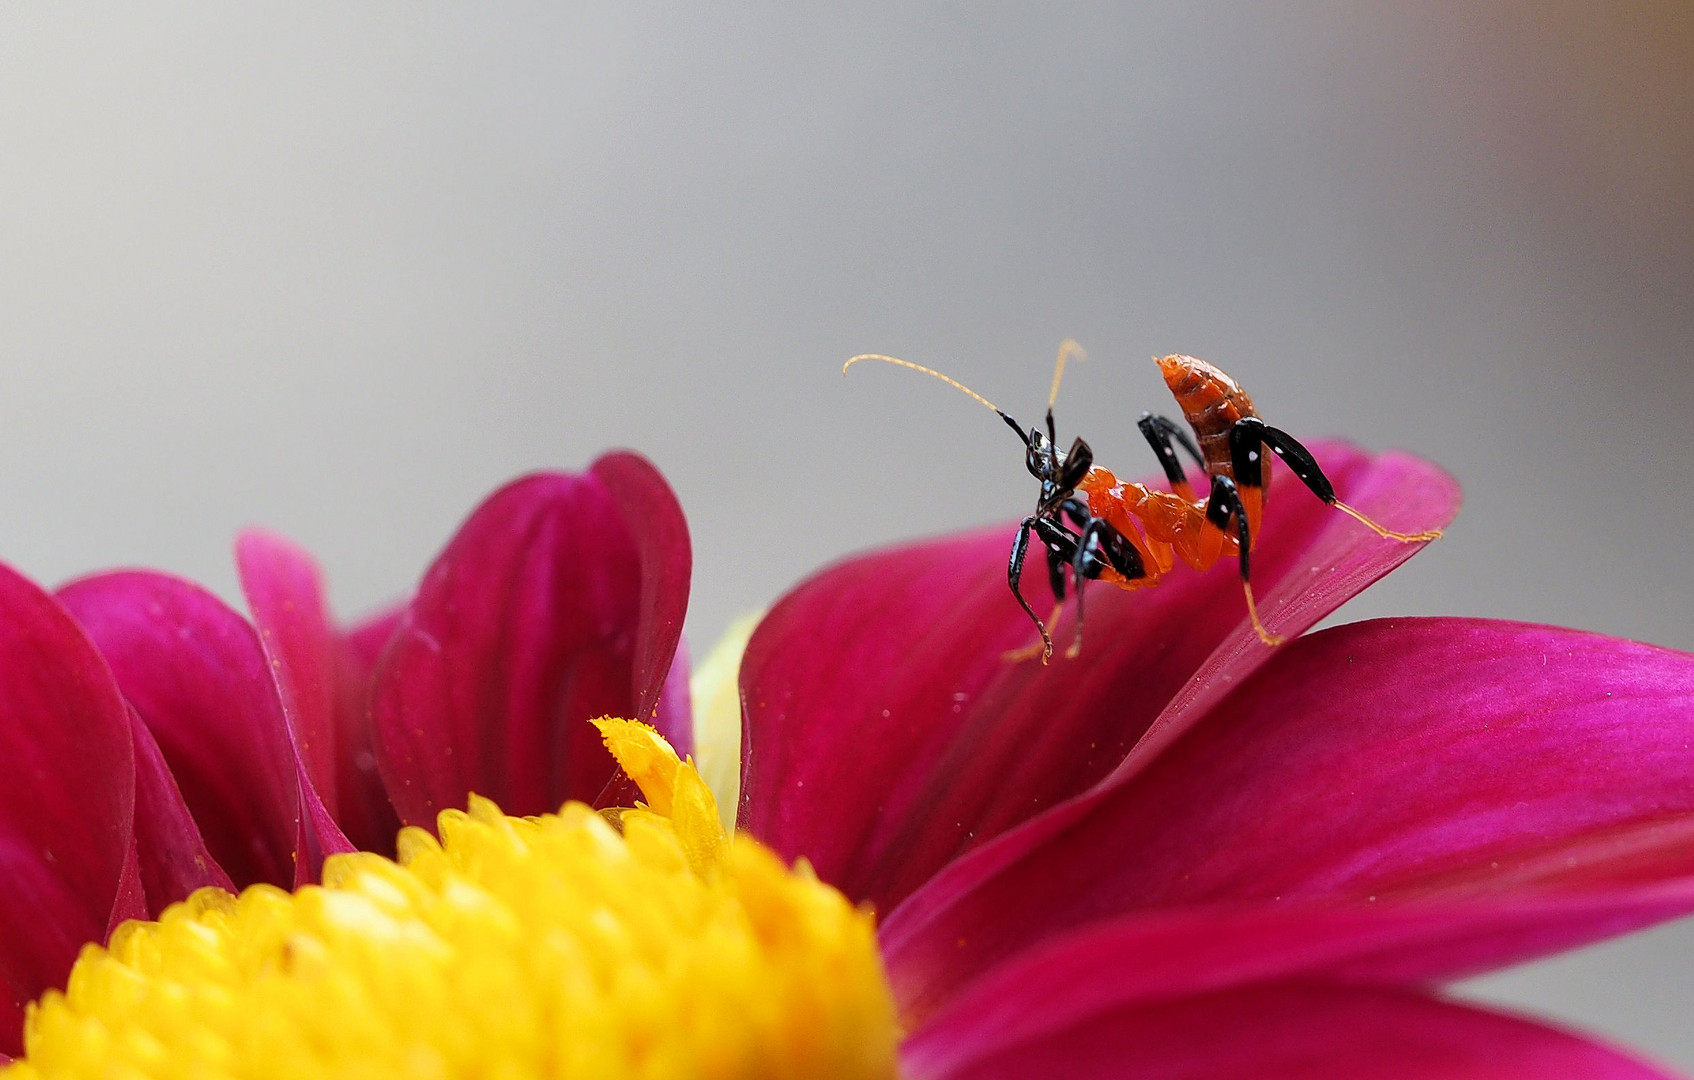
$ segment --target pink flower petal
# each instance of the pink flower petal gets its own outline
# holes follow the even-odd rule
[[[401,823],[388,794],[378,763],[372,714],[372,690],[376,664],[362,653],[363,643],[354,635],[338,640],[335,661],[337,692],[335,704],[336,726],[344,757],[341,762],[342,791],[340,824],[357,848],[392,856]]]
[[[690,685],[691,670],[690,657],[685,642],[679,638],[669,672],[664,681],[652,714],[652,722],[659,730],[687,736],[681,738],[683,748],[677,752],[684,755],[692,749],[692,705]]]
[[[250,624],[200,586],[164,574],[136,571],[101,574],[73,582],[60,590],[58,597],[99,648],[124,694],[150,729],[215,860],[239,886],[265,881],[287,888],[316,879],[322,854],[351,848],[326,815],[299,761],[263,651]]]
[[[329,621],[320,571],[311,556],[282,537],[250,529],[239,537],[236,550],[242,585],[273,672],[284,711],[302,749],[308,772],[328,811],[351,842],[361,849],[392,853],[399,824],[383,786],[372,747],[368,710],[369,682],[375,659],[365,663],[360,646],[340,639]],[[366,635],[387,637],[380,628]]]
[[[354,671],[362,671],[367,680],[374,673],[383,653],[399,626],[407,608],[407,604],[397,604],[392,607],[361,621],[346,632],[344,639],[356,666]]]
[[[927,978],[908,964],[892,972],[903,1018],[922,1026],[927,1038],[971,1044],[983,1038],[1017,1040],[1088,1013],[1151,1004],[1273,981],[1424,984],[1486,970],[1525,955],[1558,950],[1653,923],[1694,908],[1694,877],[1668,884],[1567,895],[1508,895],[1482,901],[1206,906],[1140,912],[1089,922],[1019,951],[948,998],[938,1013],[934,992],[948,980]]]
[[[691,747],[692,723],[692,706],[690,686],[690,662],[686,642],[679,639],[670,672],[666,679],[651,721],[658,730],[671,732],[688,731],[690,737],[685,743]],[[646,800],[638,784],[618,768],[592,804],[597,808],[616,807],[630,807]],[[686,754],[686,750],[679,750],[679,754]]]
[[[1265,592],[1260,607],[1271,630],[1291,637],[1306,630],[1410,558],[1425,545],[1382,541],[1342,514],[1327,513],[1320,522],[1321,530],[1295,558],[1287,573]],[[1446,527],[1458,513],[1462,493],[1453,478],[1428,462],[1392,451],[1343,477],[1329,472],[1342,499],[1389,528],[1407,532]],[[1131,771],[1160,751],[1274,655],[1243,622],[1213,651],[1165,706],[1118,770]],[[1292,489],[1299,499],[1298,481],[1278,467],[1279,499]],[[1331,445],[1318,444],[1318,455],[1329,471]],[[1258,551],[1253,562],[1257,582]]]
[[[338,742],[334,722],[335,681],[334,668],[334,636],[324,609],[321,574],[310,556],[283,538],[251,528],[237,537],[236,556],[241,584],[272,671],[283,710],[291,726],[308,773],[332,815],[338,806]]]
[[[235,891],[234,883],[212,857],[151,732],[132,707],[128,708],[134,745],[136,777],[135,829],[140,881],[145,892],[147,917],[156,918],[170,904],[184,899],[197,888],[213,886]]]
[[[406,823],[432,826],[439,809],[463,805],[469,792],[487,795],[513,814],[550,812],[568,798],[593,801],[613,776],[614,764],[588,719],[606,714],[651,717],[675,651],[690,562],[680,512],[663,480],[641,459],[622,453],[601,459],[588,475],[538,474],[509,484],[478,507],[430,569],[382,658],[375,682],[373,715],[378,759],[393,803]]]
[[[680,642],[687,605],[692,562],[691,543],[684,514],[668,484],[650,462],[635,453],[623,451],[606,454],[591,465],[591,474],[602,482],[632,531],[641,570],[638,629],[633,666],[636,718],[655,723],[681,755],[691,751],[692,728],[686,702],[665,701],[677,696],[673,656]],[[687,662],[680,669],[682,694],[687,692]]]
[[[1061,1076],[1133,1080],[1299,1080],[1315,1077],[1342,1077],[1351,1080],[1665,1080],[1675,1075],[1578,1036],[1492,1011],[1444,1002],[1415,992],[1315,984],[1265,986],[1094,1015],[1019,1042],[989,1037],[974,1043],[944,1042],[919,1033],[903,1049],[907,1073],[936,1080],[1041,1080]]]
[[[0,981],[0,1054],[21,1051],[21,1008],[50,986],[61,986],[82,943],[101,940],[118,907],[119,887],[132,846],[135,770],[127,711],[103,659],[54,598],[4,565],[0,565],[0,728]]]
[[[1643,924],[1627,912],[1639,886],[1694,875],[1694,751],[1694,656],[1574,631],[1477,620],[1433,619],[1357,624],[1320,633],[1295,644],[1135,775],[1101,786],[947,869],[883,924],[884,951],[906,998],[928,1009],[965,982],[1042,939],[1115,914],[1218,903],[1461,901],[1562,890],[1611,890],[1619,911],[1598,910],[1584,923],[1495,938],[1497,964]]]
[[[99,940],[104,941],[125,921],[146,918],[148,913],[147,899],[140,866],[140,842],[133,837],[126,850],[117,885],[112,910],[108,918],[105,932]]]
[[[1246,616],[1238,577],[1229,564],[1200,575],[1180,565],[1154,589],[1129,593],[1096,584],[1088,592],[1087,640],[1080,658],[1050,665],[1005,662],[1001,653],[1033,641],[1034,630],[1005,587],[1006,558],[1014,526],[851,559],[802,585],[774,608],[752,639],[741,671],[747,719],[740,824],[790,857],[805,855],[823,878],[886,911],[946,863],[1113,773],[1147,731],[1176,732],[1220,693],[1277,654],[1259,642]],[[1254,576],[1266,621],[1285,634],[1300,632],[1414,553],[1418,546],[1387,541],[1314,499],[1284,473],[1254,553]],[[1393,526],[1422,528],[1446,522],[1457,507],[1457,489],[1446,475],[1402,454],[1373,459],[1338,443],[1317,449],[1338,489],[1348,501]],[[1045,571],[1033,557],[1023,580],[1027,596],[1046,596]],[[1068,617],[1057,631],[1064,642],[1072,625]]]

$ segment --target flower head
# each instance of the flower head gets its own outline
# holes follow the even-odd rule
[[[312,564],[290,545],[255,533],[241,543],[242,575],[259,631],[192,586],[154,575],[110,575],[66,588],[60,602],[0,570],[0,692],[24,721],[0,720],[0,749],[39,765],[0,797],[0,849],[25,872],[0,881],[1,966],[18,1003],[59,984],[77,947],[200,886],[245,886],[220,851],[245,842],[252,863],[238,872],[313,879],[322,858],[390,812],[412,825],[477,820],[499,837],[529,833],[482,803],[458,815],[459,792],[494,790],[527,815],[576,799],[552,828],[605,838],[588,806],[619,806],[627,844],[658,826],[670,866],[706,883],[755,842],[838,891],[837,911],[875,910],[905,1077],[1168,1076],[1662,1076],[1577,1036],[1439,999],[1430,984],[1694,910],[1694,798],[1685,791],[1694,713],[1694,657],[1572,631],[1470,620],[1376,622],[1324,631],[1274,650],[1259,642],[1228,574],[1175,571],[1154,591],[1089,597],[1090,640],[1081,658],[1049,667],[1006,660],[1030,633],[1003,582],[1007,530],[882,552],[833,567],[795,590],[759,625],[739,666],[739,694],[701,695],[744,723],[738,821],[751,840],[726,846],[707,790],[661,737],[686,745],[685,667],[671,662],[687,570],[687,535],[662,480],[639,460],[620,456],[581,478],[531,478],[502,490],[472,516],[405,609],[344,635],[330,628]],[[1309,501],[1290,497],[1269,506],[1254,563],[1264,621],[1293,637],[1412,553]],[[1421,461],[1317,447],[1351,504],[1396,528],[1444,525],[1458,504],[1453,482]],[[388,881],[380,858],[346,854],[329,859],[330,886]],[[618,696],[657,730],[624,723],[593,727],[565,715]],[[203,831],[196,823],[249,795],[250,824]],[[441,851],[408,831],[402,857]],[[321,902],[293,897],[258,891],[295,912]],[[709,1015],[715,995],[664,1015]],[[145,938],[130,929],[99,960]]]
[[[0,977],[0,1053],[17,1051],[22,1006],[49,987],[61,986],[81,943],[101,940],[123,920],[158,913],[201,887],[242,888],[259,882],[290,889],[316,881],[326,856],[357,848],[391,853],[400,823],[427,825],[477,790],[522,815],[555,810],[564,802],[628,804],[633,793],[587,720],[608,713],[646,718],[687,748],[686,664],[671,673],[687,597],[691,553],[682,512],[657,470],[633,454],[610,454],[582,475],[540,474],[507,484],[475,511],[428,571],[410,603],[343,634],[328,620],[318,570],[308,556],[277,536],[248,532],[238,543],[238,564],[255,621],[251,624],[204,588],[168,575],[137,570],[100,574],[73,582],[52,595],[0,565],[0,748],[14,773],[0,788]]]
[[[468,811],[442,810],[437,837],[414,826],[399,834],[399,863],[368,852],[332,856],[323,883],[291,894],[260,884],[238,896],[210,887],[167,909],[159,922],[126,922],[106,947],[86,946],[64,992],[51,991],[30,1011],[27,1059],[4,1074],[10,1080],[119,1074],[193,1077],[488,1076],[818,1078],[822,1080],[893,1080],[897,1031],[869,916],[804,870],[790,871],[754,841],[726,839],[708,788],[651,727],[604,717],[595,722],[612,752],[639,781],[649,807],[601,815],[579,802],[534,819],[507,817],[488,800],[472,796]]]

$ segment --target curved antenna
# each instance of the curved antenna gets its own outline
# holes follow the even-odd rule
[[[1056,476],[1059,466],[1056,429],[1054,417],[1054,406],[1067,359],[1074,354],[1078,360],[1086,359],[1086,351],[1074,340],[1068,338],[1062,341],[1058,351],[1045,419],[1048,441],[1048,454],[1051,470]]]
[[[1073,339],[1067,339],[1060,343],[1050,391],[1048,406],[1049,412],[1053,409],[1068,357],[1073,356],[1079,361],[1087,360],[1087,353],[1080,344]]]
[[[1006,413],[987,399],[956,380],[930,368],[895,357],[882,354],[860,354],[851,358],[844,363],[842,370],[844,376],[854,364],[866,360],[877,360],[914,370],[931,376],[959,390],[994,412],[1014,430],[1027,445],[1028,439],[1020,425]]]

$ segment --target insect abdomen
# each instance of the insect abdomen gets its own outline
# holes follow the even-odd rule
[[[1257,415],[1250,397],[1232,378],[1210,363],[1191,356],[1169,355],[1157,361],[1167,384],[1195,435],[1210,475],[1232,475],[1229,442],[1230,429],[1242,417]]]

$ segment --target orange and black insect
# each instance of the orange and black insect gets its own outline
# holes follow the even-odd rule
[[[1154,586],[1178,559],[1203,571],[1227,555],[1237,558],[1247,609],[1258,636],[1269,646],[1283,643],[1259,619],[1250,578],[1250,553],[1261,524],[1271,474],[1261,458],[1266,446],[1323,502],[1348,514],[1383,537],[1400,542],[1423,542],[1441,536],[1440,530],[1404,534],[1386,528],[1340,500],[1313,455],[1292,436],[1263,422],[1241,385],[1214,365],[1190,356],[1170,355],[1156,361],[1194,436],[1165,417],[1144,412],[1137,425],[1159,459],[1172,490],[1166,492],[1123,480],[1093,462],[1093,451],[1080,437],[1060,456],[1053,408],[1067,358],[1081,355],[1081,348],[1068,339],[1059,349],[1044,427],[1026,429],[1002,410],[961,383],[932,369],[890,356],[868,353],[848,359],[843,371],[862,360],[880,360],[928,374],[960,390],[997,413],[1025,445],[1027,470],[1041,482],[1035,512],[1021,521],[1009,556],[1008,575],[1011,591],[1041,633],[1039,651],[1045,664],[1054,649],[1049,629],[1021,593],[1020,580],[1032,533],[1046,548],[1050,583],[1057,604],[1049,620],[1056,622],[1067,593],[1067,570],[1074,587],[1077,607],[1076,638],[1066,655],[1074,656],[1080,648],[1083,584],[1098,579],[1127,590]],[[1207,497],[1197,499],[1176,450],[1180,446],[1210,479]]]

